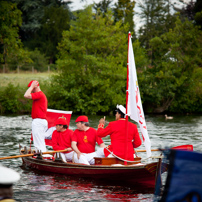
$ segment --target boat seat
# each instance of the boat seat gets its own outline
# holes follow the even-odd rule
[[[117,159],[119,158],[113,157],[102,157],[104,158],[98,157],[94,157],[95,161],[95,165],[109,165],[116,164],[120,164],[124,165],[124,161]],[[141,157],[138,157],[134,158],[134,160],[136,162],[127,162],[127,165],[129,165],[141,163]]]

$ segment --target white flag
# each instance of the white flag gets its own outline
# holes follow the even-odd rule
[[[131,36],[129,33],[129,39],[128,58],[128,80],[129,78],[128,85],[128,108],[127,112],[131,119],[135,121],[139,124],[143,140],[146,150],[147,154],[147,158],[151,156],[151,144],[148,133],[146,125],[146,123],[142,106],[139,88],[138,84],[137,77],[135,62],[132,44]]]

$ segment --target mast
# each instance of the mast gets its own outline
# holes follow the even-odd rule
[[[126,129],[125,133],[126,135],[126,142],[125,155],[125,159],[127,159],[128,149],[128,143],[127,145],[128,139],[128,98],[129,94],[128,90],[129,76],[129,42],[131,35],[130,31],[128,34],[128,50],[127,65],[127,76],[126,91],[126,113],[125,117],[126,119],[126,123],[125,121],[126,125],[125,127]],[[124,165],[127,165],[127,163],[125,160]]]

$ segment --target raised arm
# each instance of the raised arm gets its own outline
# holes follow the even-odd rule
[[[31,94],[33,90],[33,89],[38,87],[38,82],[37,81],[33,81],[31,85],[27,90],[24,95],[24,97],[28,99],[32,99],[32,95]]]
[[[31,93],[33,89],[31,86],[27,89],[27,90],[24,95],[24,97],[28,99],[32,99]]]
[[[104,127],[105,123],[105,119],[101,118],[99,122],[97,133],[97,136],[100,137],[106,137],[106,136],[111,134],[111,126],[110,122],[109,124],[105,129]]]

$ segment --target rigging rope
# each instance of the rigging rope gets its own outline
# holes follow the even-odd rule
[[[149,159],[152,158],[164,158],[161,156],[155,156],[151,157],[153,156],[147,158],[133,161],[126,160],[121,158],[114,154],[113,155],[113,151],[112,153],[108,148],[105,147],[105,149],[109,152],[110,152],[111,155],[117,158],[122,161],[130,162],[131,163],[135,163],[139,161],[142,161],[140,162],[144,161],[143,162]]]

